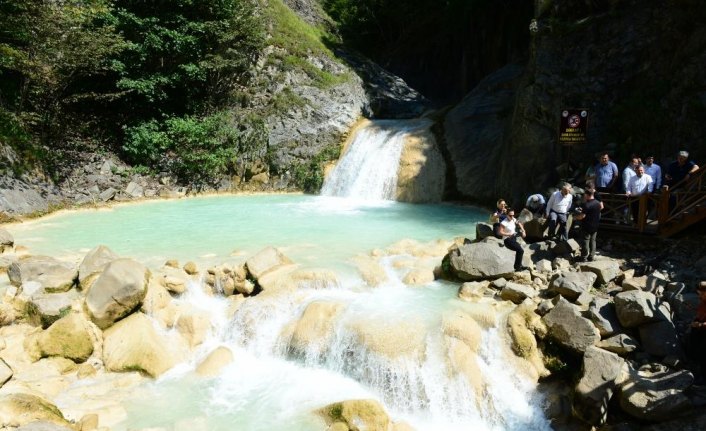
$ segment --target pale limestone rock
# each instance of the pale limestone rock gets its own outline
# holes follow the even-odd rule
[[[359,343],[373,353],[389,359],[406,358],[422,361],[426,354],[426,329],[422,323],[413,321],[397,322],[367,320],[352,323],[349,327]]]
[[[0,228],[0,253],[8,252],[12,250],[14,246],[14,239],[10,233],[6,229]]]
[[[464,378],[469,385],[475,392],[478,400],[482,399],[485,386],[485,380],[478,364],[477,351],[471,348],[468,344],[457,338],[446,336],[444,338],[448,354],[449,365],[453,371]]]
[[[63,426],[70,426],[70,424],[64,417],[62,413],[55,405],[40,397],[27,394],[15,393],[0,396],[0,427],[17,427],[38,421],[44,421]]]
[[[528,285],[512,282],[508,282],[505,286],[500,293],[500,297],[504,300],[510,301],[516,304],[523,302],[526,298],[535,298],[538,294],[537,290],[533,287]]]
[[[201,344],[206,338],[212,327],[209,316],[207,313],[192,309],[184,312],[179,316],[175,325],[180,334],[186,339],[190,347],[193,348]]]
[[[212,377],[218,375],[222,369],[234,361],[233,353],[228,347],[220,346],[210,353],[197,367],[195,371],[199,375],[205,377]]]
[[[106,330],[104,334],[103,360],[107,369],[111,371],[141,371],[153,377],[157,377],[174,366],[177,361],[177,356],[167,347],[167,341],[157,333],[151,321],[143,313],[134,313]]]
[[[325,421],[328,426],[334,426],[338,423],[342,423],[348,430],[361,431],[365,430],[370,431],[387,431],[391,424],[389,417],[382,406],[376,400],[346,400],[328,405],[316,411]]]
[[[380,285],[388,281],[387,273],[377,260],[369,256],[356,256],[353,260],[361,276],[368,286],[375,287]]]
[[[460,310],[452,310],[444,313],[442,319],[442,330],[443,334],[449,337],[457,339],[467,345],[470,350],[474,352],[478,351],[482,337],[482,327],[475,321],[471,315]]]
[[[186,274],[190,275],[194,275],[198,274],[198,268],[197,266],[194,262],[190,261],[184,265],[183,269]]]
[[[445,240],[436,240],[424,243],[411,239],[402,239],[386,248],[385,251],[387,255],[408,255],[417,258],[433,258],[437,259],[445,255],[453,242]]]
[[[433,269],[428,269],[416,268],[409,271],[404,277],[402,281],[408,285],[416,286],[425,285],[430,283],[434,281],[434,274]]]
[[[31,296],[26,304],[26,311],[28,320],[32,323],[46,328],[71,311],[73,306],[74,302],[80,298],[79,294],[74,288],[66,292],[56,293],[36,293]]]
[[[141,310],[147,314],[152,315],[156,314],[159,311],[167,307],[172,303],[172,299],[169,293],[163,285],[154,277],[149,280],[146,294],[143,300]]]
[[[345,308],[344,304],[338,302],[324,301],[314,301],[306,307],[301,317],[291,328],[291,335],[289,345],[290,348],[302,353],[311,350],[322,352],[328,348],[330,340],[333,336],[334,326],[336,320]]]
[[[87,290],[96,278],[105,267],[109,263],[119,258],[119,256],[117,255],[106,246],[100,245],[87,253],[78,268],[78,275],[79,285],[83,290]]]
[[[11,264],[8,270],[8,276],[11,284],[18,287],[28,282],[36,282],[40,284],[43,291],[47,293],[65,292],[73,286],[78,274],[78,271],[74,264],[60,261],[54,258],[46,256],[27,256]]]
[[[279,267],[293,264],[293,262],[283,254],[273,247],[267,247],[248,259],[247,259],[245,264],[249,274],[259,282],[260,277],[269,272]]]
[[[534,311],[535,305],[530,301],[525,301],[508,314],[507,321],[507,328],[512,342],[511,347],[514,353],[518,356],[528,361],[534,369],[538,377],[545,377],[549,375],[549,371],[545,367],[543,361],[543,356],[537,345],[535,333],[541,337],[547,333],[547,329],[539,316]]]
[[[86,307],[92,319],[100,328],[104,329],[110,326],[117,320],[124,317],[141,304],[146,294],[148,282],[150,278],[150,272],[145,266],[131,259],[122,258],[113,261],[108,264],[92,285],[86,297]]]
[[[484,281],[480,282],[466,282],[461,285],[458,292],[458,296],[461,300],[471,302],[484,297],[490,285],[490,281]]]
[[[83,362],[87,360],[94,351],[93,341],[89,327],[89,323],[81,314],[75,313],[70,314],[56,321],[47,330],[34,334],[26,339],[25,347],[35,361],[43,357],[51,357],[56,356],[66,358],[76,362]]]

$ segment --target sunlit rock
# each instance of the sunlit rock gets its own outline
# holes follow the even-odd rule
[[[405,136],[403,149],[400,157],[397,178],[396,200],[406,202],[438,202],[442,200],[446,174],[446,165],[439,149],[434,135],[428,127],[416,129]]]
[[[318,354],[327,349],[333,336],[336,320],[346,307],[341,302],[321,301],[314,301],[306,307],[300,319],[295,322],[290,328],[286,328],[290,339],[289,347],[296,352],[301,353],[312,351]]]
[[[46,328],[66,314],[70,312],[75,301],[80,298],[79,294],[74,288],[66,292],[56,293],[35,293],[28,298],[25,307],[26,312],[29,322]],[[21,294],[18,300],[24,296]]]
[[[568,300],[573,302],[583,293],[589,291],[597,278],[596,274],[589,272],[578,272],[562,271],[561,274],[552,281],[549,289],[550,291],[561,295]]]
[[[473,318],[470,314],[460,310],[446,311],[442,318],[442,332],[447,336],[457,339],[467,345],[470,350],[476,353],[479,348],[482,336],[482,328]]]
[[[277,268],[287,265],[294,264],[290,259],[273,247],[267,247],[248,259],[245,264],[248,272],[253,278],[259,281],[260,278],[268,272],[270,272]]]
[[[220,346],[210,353],[197,367],[195,371],[199,375],[205,377],[210,377],[218,375],[224,367],[232,363],[234,357],[232,352],[228,347]]]
[[[104,332],[103,360],[107,369],[111,371],[141,371],[153,377],[157,377],[175,365],[177,361],[177,357],[168,346],[168,340],[158,334],[150,320],[143,313],[135,313],[128,317],[118,322]]]
[[[499,241],[492,238],[487,238],[483,242],[468,244],[451,251],[448,256],[449,260],[451,273],[456,277],[464,281],[474,281],[488,279],[495,279],[499,277],[510,277],[514,272],[514,266],[515,252],[503,247]]]
[[[402,281],[406,284],[412,286],[422,286],[433,282],[435,278],[433,268],[425,269],[427,268],[414,268],[409,271],[404,277]]]
[[[389,279],[385,270],[377,260],[369,256],[360,255],[353,258],[353,260],[361,276],[367,285],[374,287],[378,286],[388,281]]]
[[[391,255],[408,255],[419,258],[430,257],[438,257],[443,256],[448,252],[448,248],[451,246],[452,242],[447,240],[436,240],[424,243],[411,239],[403,239],[388,246],[385,250],[386,254]]]
[[[36,282],[40,284],[43,291],[47,293],[64,292],[71,289],[78,275],[78,271],[74,264],[63,262],[51,257],[45,256],[29,256],[12,263],[8,270],[8,276],[10,281],[13,285],[18,287],[27,282]]]
[[[183,267],[184,272],[185,272],[189,275],[194,275],[198,274],[198,268],[195,262],[189,261]]]
[[[324,420],[330,429],[342,429],[353,431],[388,431],[391,424],[389,416],[380,403],[374,400],[346,400],[328,405],[316,411]]]
[[[459,299],[470,302],[477,300],[484,297],[490,286],[490,282],[486,280],[487,281],[475,282],[466,282],[462,284],[459,288],[458,295]]]
[[[62,413],[56,406],[45,399],[37,396],[26,394],[15,393],[0,396],[0,427],[19,427],[37,421],[45,421],[53,424],[70,427],[70,423],[65,419]]]
[[[641,420],[655,421],[660,422],[676,417],[691,407],[690,399],[684,391],[693,384],[694,376],[687,370],[674,371],[661,364],[651,364],[631,373],[629,378],[620,387],[620,405],[623,411],[632,416]]]
[[[577,307],[560,297],[554,308],[542,318],[548,329],[548,336],[564,347],[579,353],[583,352],[589,347],[596,344],[600,339],[600,335],[598,330],[591,321],[583,317]]]
[[[620,267],[617,261],[610,259],[611,260],[598,260],[597,261],[584,263],[580,265],[580,270],[583,272],[594,272],[597,276],[597,283],[601,284],[605,284],[617,278],[620,273]]]
[[[84,290],[88,289],[95,279],[105,267],[109,263],[119,258],[120,257],[107,247],[102,245],[100,245],[87,253],[78,268],[78,274],[79,286]]]
[[[622,325],[627,328],[633,328],[656,320],[655,314],[656,308],[656,298],[654,294],[642,291],[628,291],[617,294],[614,299],[616,312],[619,320]]]
[[[147,314],[154,315],[159,311],[167,307],[173,301],[169,293],[161,281],[158,277],[151,277],[148,283],[147,290],[140,309]]]
[[[466,343],[454,337],[445,336],[444,338],[448,354],[449,365],[454,373],[464,377],[466,382],[474,391],[476,395],[476,400],[481,400],[485,384],[485,380],[482,372],[478,364],[477,352]]]
[[[370,352],[388,359],[407,358],[422,361],[426,354],[426,330],[420,322],[411,321],[399,322],[393,322],[374,320],[353,322],[349,327],[358,342]]]
[[[6,383],[13,375],[13,371],[7,363],[1,358],[0,359],[0,387]]]
[[[540,318],[534,311],[535,305],[530,301],[525,301],[508,314],[507,321],[507,329],[510,336],[512,351],[518,356],[528,361],[536,371],[537,376],[542,377],[548,376],[549,372],[545,367],[543,361],[543,356],[537,345],[535,333],[542,337],[546,334],[547,330]]]
[[[132,311],[141,305],[147,291],[147,287],[150,276],[149,270],[142,264],[130,259],[117,259],[106,266],[104,270],[92,285],[86,297],[86,307],[94,323],[103,329],[107,328],[117,320],[126,316]]]
[[[207,313],[190,307],[182,311],[177,320],[175,325],[178,331],[186,340],[191,348],[201,344],[206,338],[209,333],[212,329],[212,325],[208,313]]]
[[[76,362],[85,362],[93,352],[94,346],[90,330],[88,327],[89,323],[81,314],[75,313],[70,314],[54,322],[50,327],[43,331],[29,336],[25,341],[25,347],[32,358],[37,360],[43,357],[57,356],[66,358]]]

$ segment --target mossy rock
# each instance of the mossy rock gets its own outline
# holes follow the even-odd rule
[[[62,413],[55,405],[44,399],[34,395],[18,393],[4,395],[0,397],[0,427],[19,427],[33,422],[42,421],[49,422],[54,424],[68,427],[70,424],[64,417]]]
[[[347,429],[351,431],[387,431],[391,425],[390,418],[378,401],[367,399],[369,400],[347,400],[331,404],[318,410],[317,413],[322,416],[328,425],[335,429]],[[345,428],[341,425],[348,426]]]

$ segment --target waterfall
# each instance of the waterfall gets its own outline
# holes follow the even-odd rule
[[[335,196],[368,200],[395,200],[397,192],[398,174],[401,156],[405,145],[405,141],[410,134],[428,129],[433,122],[426,119],[416,119],[412,120],[380,120],[372,121],[358,130],[350,143],[345,149],[340,160],[327,177],[320,193],[325,196]]]

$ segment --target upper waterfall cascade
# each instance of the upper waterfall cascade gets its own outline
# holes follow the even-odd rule
[[[321,191],[321,195],[354,198],[368,200],[395,200],[397,191],[398,171],[406,138],[415,132],[424,131],[433,124],[431,120],[425,119],[415,119],[411,120],[376,120],[358,130],[350,144],[345,150],[338,163],[327,177]]]

